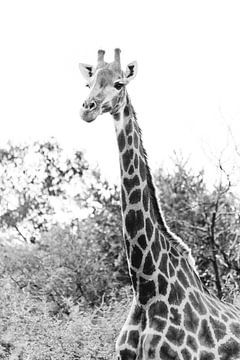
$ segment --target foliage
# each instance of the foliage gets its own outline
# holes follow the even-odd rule
[[[68,307],[69,300],[74,304],[79,303],[83,307],[100,304],[103,298],[107,300],[112,296],[113,290],[116,294],[120,287],[119,283],[112,276],[106,258],[98,242],[95,241],[93,228],[91,231],[83,223],[77,231],[69,227],[62,228],[58,226],[53,227],[50,232],[43,235],[41,240],[35,245],[15,247],[5,245],[0,255],[0,278],[5,277],[11,279],[21,289],[40,300],[44,298],[51,305],[53,314],[63,313],[67,314],[69,310]]]
[[[69,312],[68,316],[58,317],[52,317],[48,302],[36,300],[30,295],[18,289],[14,283],[1,281],[0,306],[0,315],[1,319],[0,328],[0,359],[7,359],[11,360],[16,359],[47,360],[45,359],[57,360],[62,359],[67,360],[78,359],[85,360],[96,359],[100,360],[113,359],[114,355],[114,345],[117,336],[125,319],[126,310],[129,306],[130,302],[129,289],[122,289],[121,296],[118,301],[113,297],[109,305],[103,303],[94,310],[87,309],[83,312],[79,306],[72,303],[69,304]]]
[[[116,185],[111,185],[104,179],[102,179],[99,171],[96,170],[92,172],[92,182],[88,185],[86,194],[83,196],[78,195],[77,200],[81,206],[86,207],[90,209],[89,218],[84,221],[85,225],[90,236],[97,243],[103,259],[110,272],[108,273],[112,274],[114,286],[130,284],[130,281],[122,236],[122,221],[119,190]]]
[[[178,234],[189,246],[192,250],[200,276],[205,285],[213,289],[219,298],[228,297],[234,291],[239,291],[240,271],[240,235],[239,231],[240,211],[239,203],[237,199],[233,194],[231,190],[231,184],[229,181],[224,184],[222,180],[214,187],[212,191],[207,190],[203,171],[195,174],[188,168],[184,162],[177,161],[174,173],[165,175],[162,171],[159,171],[156,177],[156,182],[161,194],[161,203],[169,225],[172,231]]]
[[[25,234],[27,227],[31,233],[31,240],[34,241],[34,236],[39,232],[47,229],[54,214],[54,210],[51,199],[55,197],[64,197],[66,193],[66,184],[69,184],[76,177],[81,178],[88,166],[81,152],[77,151],[71,158],[66,157],[58,143],[53,139],[50,141],[40,142],[36,142],[29,145],[13,145],[9,143],[7,147],[0,149],[0,197],[1,201],[0,214],[0,226],[3,228],[14,228],[23,240],[28,241]]]

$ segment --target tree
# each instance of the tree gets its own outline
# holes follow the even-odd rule
[[[125,285],[130,283],[128,268],[125,252],[122,231],[122,220],[120,202],[120,195],[118,186],[114,185],[110,185],[108,181],[102,178],[100,173],[98,170],[92,171],[92,180],[88,184],[85,194],[79,194],[76,199],[80,206],[89,209],[89,214],[88,218],[84,220],[84,224],[88,229],[88,233],[93,240],[99,245],[99,250],[103,256],[104,262],[108,267],[110,276],[112,276],[112,280],[116,287]]]
[[[24,241],[28,240],[25,233],[30,232],[32,241],[38,232],[46,230],[51,221],[54,212],[54,208],[51,199],[62,196],[63,200],[66,195],[66,186],[72,182],[76,177],[81,178],[84,171],[88,169],[88,165],[80,151],[76,151],[71,158],[66,157],[58,143],[53,139],[50,141],[40,142],[36,142],[29,145],[14,145],[9,143],[7,147],[0,149],[0,197],[1,201],[0,214],[0,224],[2,228],[14,228]]]
[[[202,280],[206,285],[214,290],[219,298],[226,297],[231,289],[239,289],[240,272],[239,271],[239,227],[240,213],[239,204],[232,192],[231,182],[220,179],[219,183],[210,191],[206,188],[203,170],[195,175],[192,170],[188,168],[186,162],[177,159],[175,166],[175,170],[173,174],[164,174],[160,169],[156,176],[156,181],[161,193],[162,206],[171,230],[180,236],[191,248]]]

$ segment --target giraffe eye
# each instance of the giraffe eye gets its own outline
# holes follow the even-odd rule
[[[124,84],[120,82],[115,82],[114,84],[114,88],[118,90],[120,90],[123,86]]]
[[[86,87],[90,88],[90,85],[88,84],[86,84]]]

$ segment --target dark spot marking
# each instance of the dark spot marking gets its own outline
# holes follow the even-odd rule
[[[119,121],[120,119],[120,112],[119,114],[118,112],[113,115],[113,116],[116,121]]]
[[[164,239],[165,237],[166,247],[166,248],[168,252],[170,248],[170,244],[169,241],[165,236]]]
[[[212,325],[213,330],[217,341],[221,340],[226,334],[226,328],[225,324],[216,319],[214,319],[211,315],[210,317],[210,322]]]
[[[231,325],[230,323],[230,329],[233,334],[238,338],[240,339],[240,324],[236,323],[232,323]]]
[[[171,277],[175,275],[175,271],[170,261],[168,263],[169,268],[169,272],[170,276]]]
[[[159,257],[160,249],[161,251],[160,245],[158,233],[159,232],[155,231],[155,238],[153,242],[152,243],[151,248],[153,255],[155,261],[157,261]]]
[[[156,295],[155,284],[153,280],[147,280],[143,278],[140,275],[139,280],[139,300],[141,304],[145,305],[150,299]]]
[[[142,312],[141,325],[141,330],[144,331],[146,327],[147,323],[146,311],[145,310]]]
[[[130,254],[130,243],[126,236],[125,237],[125,242],[127,254],[128,258]]]
[[[120,350],[120,354],[119,358],[122,360],[135,360],[137,355],[136,354],[134,351],[127,349],[123,349],[125,350]]]
[[[127,341],[129,345],[130,345],[134,348],[137,348],[138,347],[139,339],[139,332],[135,330],[131,330],[129,333],[128,337],[128,341]]]
[[[168,331],[166,335],[167,339],[172,343],[178,346],[181,346],[183,342],[185,336],[185,332],[181,329],[179,329],[171,325],[170,324]]]
[[[134,164],[135,168],[138,168],[138,157],[136,153],[135,155]]]
[[[162,301],[157,301],[154,303],[150,305],[148,313],[150,319],[154,318],[155,315],[167,319],[168,315],[168,308],[166,304]],[[158,319],[159,318],[155,319],[158,320]]]
[[[149,345],[148,354],[148,358],[151,359],[155,359],[156,357],[156,348],[161,339],[161,336],[159,335],[152,335],[152,338]]]
[[[143,190],[143,196],[142,194],[143,198],[142,196],[143,200],[143,206],[145,211],[148,211],[149,199],[149,195],[148,188],[146,185],[145,188]]]
[[[231,338],[228,342],[221,345],[218,350],[220,356],[220,360],[232,360],[239,359],[240,353],[240,343]]]
[[[134,132],[134,144],[135,148],[138,148],[139,142],[138,137],[136,132]]]
[[[146,232],[148,240],[150,241],[153,233],[153,227],[152,222],[148,217],[146,220],[146,225],[145,223],[146,227]]]
[[[178,281],[179,280],[182,285],[186,288],[190,287],[189,286],[189,284],[185,275],[181,269],[177,272]]]
[[[133,151],[131,148],[130,150],[126,150],[123,154],[122,157],[123,167],[125,171],[127,171],[130,164],[133,158]]]
[[[143,256],[142,252],[137,245],[135,245],[132,247],[131,256],[131,262],[132,266],[138,269],[141,265],[142,259],[142,254]]]
[[[201,350],[200,356],[200,360],[214,360],[216,359],[214,354],[210,352],[208,352],[204,350],[202,352]]]
[[[124,178],[123,181],[125,187],[127,191],[127,193],[131,193],[129,192],[135,187],[139,185],[140,185],[139,179],[137,175],[135,175],[132,179]]]
[[[167,268],[168,256],[166,253],[163,253],[161,259],[159,266],[159,270],[166,275],[167,278],[168,276],[168,272]]]
[[[134,309],[131,315],[130,325],[136,325],[140,323],[142,316],[142,312],[143,312],[141,307],[137,305],[135,305]]]
[[[122,211],[124,212],[126,208],[126,201],[125,192],[123,188],[121,190],[121,197]]]
[[[153,262],[152,256],[150,251],[148,251],[148,253],[145,259],[143,271],[144,274],[148,275],[152,275],[155,270],[155,266]]]
[[[128,174],[131,175],[134,173],[134,169],[133,165],[131,165],[128,171]]]
[[[167,291],[168,284],[164,277],[160,274],[158,276],[158,286],[159,294],[165,295]]]
[[[125,224],[127,231],[132,239],[133,238],[134,238],[139,230],[143,228],[144,226],[144,220],[143,215],[141,210],[134,211],[136,210],[130,210],[127,214],[125,218]]]
[[[147,245],[147,243],[146,238],[144,234],[143,234],[139,236],[138,241],[139,244],[142,249],[145,249]]]
[[[173,324],[178,325],[180,325],[181,321],[181,314],[179,313],[177,308],[175,308],[171,307],[170,309],[171,317],[170,315],[170,320]]]
[[[181,353],[183,357],[183,360],[192,360],[192,357],[190,352],[185,348],[182,350],[181,349]]]
[[[131,145],[132,143],[132,136],[130,136],[132,135],[128,136],[128,144]]]
[[[179,255],[175,248],[172,247],[171,250],[171,254],[176,257],[179,257]]]
[[[221,316],[223,321],[226,322],[228,322],[229,318],[223,314]]]
[[[163,360],[180,360],[178,355],[177,352],[172,349],[171,348],[166,342],[164,342],[160,349],[160,359]]]
[[[168,300],[170,305],[171,304],[180,305],[182,301],[185,297],[185,294],[183,289],[178,282],[179,281],[175,281],[172,285],[171,283],[171,289]]]
[[[130,205],[131,204],[135,204],[139,202],[140,202],[141,198],[141,192],[138,188],[137,190],[134,190],[131,194],[129,198]]]
[[[188,330],[194,333],[196,333],[198,327],[199,321],[199,319],[195,312],[193,310],[189,303],[186,303],[186,304],[183,311],[184,313],[184,325],[186,328]]]
[[[197,352],[198,348],[198,345],[195,338],[193,336],[189,335],[187,336],[187,340],[186,342],[187,346],[193,350],[195,352]]]
[[[211,330],[208,323],[206,319],[203,319],[201,322],[201,324],[198,335],[198,338],[201,344],[202,345],[206,347],[211,348],[215,346],[214,340],[212,335]]]
[[[125,131],[126,129],[126,134],[127,136],[132,132],[133,128],[132,124],[132,120],[130,119],[126,125]]]
[[[144,162],[140,156],[139,159],[139,168],[140,174],[142,181],[145,181],[146,177],[146,166]]]
[[[119,340],[119,345],[123,345],[126,341],[127,335],[128,332],[126,330],[121,337],[120,342]]]
[[[130,112],[129,109],[130,108],[126,105],[124,109],[124,114],[126,117],[129,116]]]
[[[118,142],[119,150],[121,153],[124,148],[126,144],[125,142],[125,138],[123,130],[121,130],[120,134],[118,136]]]

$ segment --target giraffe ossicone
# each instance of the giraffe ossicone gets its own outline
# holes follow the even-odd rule
[[[240,308],[231,304],[224,303],[212,295],[204,288],[196,271],[194,262],[189,249],[180,238],[171,232],[167,226],[157,199],[154,185],[148,164],[146,152],[143,146],[141,133],[134,110],[126,89],[127,84],[136,77],[137,63],[133,62],[128,65],[125,72],[121,69],[120,56],[120,49],[115,49],[114,61],[110,63],[105,62],[103,49],[98,51],[97,66],[85,64],[78,64],[90,90],[89,96],[83,104],[81,111],[81,118],[88,122],[95,120],[99,115],[108,112],[113,116],[118,145],[121,175],[121,201],[123,228],[123,234],[129,270],[133,288],[133,302],[124,326],[117,340],[116,351],[119,360],[240,360]]]

